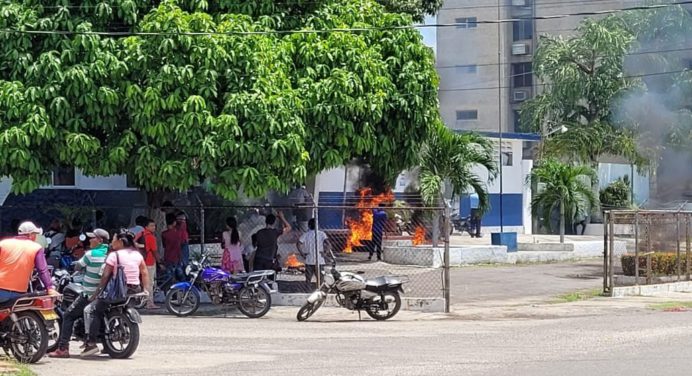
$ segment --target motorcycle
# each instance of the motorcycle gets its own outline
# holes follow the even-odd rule
[[[450,220],[452,225],[450,231],[450,236],[454,230],[462,234],[465,232],[469,234],[469,235],[473,235],[472,232],[470,220],[470,216],[461,217],[457,212],[450,217]]]
[[[359,314],[363,309],[372,318],[379,321],[387,320],[395,316],[401,308],[401,301],[400,292],[403,293],[403,278],[392,276],[383,276],[372,279],[365,279],[359,273],[341,272],[336,269],[336,259],[332,253],[332,264],[330,270],[323,272],[322,284],[319,289],[312,293],[305,304],[301,307],[297,314],[297,321],[305,321],[315,313],[322,305],[326,299],[328,294],[334,294],[337,302],[340,306],[350,310],[357,310]]]
[[[243,315],[252,318],[258,318],[264,316],[271,307],[271,290],[267,279],[273,278],[275,271],[271,270],[265,270],[235,275],[226,272],[218,268],[212,267],[208,264],[208,256],[204,255],[200,261],[193,261],[186,267],[185,274],[190,280],[172,285],[166,295],[166,307],[169,312],[180,317],[192,315],[200,306],[201,295],[200,290],[204,291],[215,305],[225,305],[236,306]]]
[[[54,297],[49,296],[42,292],[29,292],[15,299],[0,303],[0,345],[7,354],[11,352],[18,361],[24,363],[35,363],[45,355],[48,347],[48,339],[47,324],[58,319],[54,311]]]
[[[133,307],[148,298],[148,294],[144,292],[131,295],[123,302],[111,304],[106,310],[102,327],[102,331],[99,335],[105,353],[116,359],[123,359],[131,357],[139,346],[140,334],[139,326],[142,322],[140,313]],[[51,329],[56,332],[54,337],[58,338],[63,316],[72,303],[83,293],[84,287],[78,281],[82,276],[81,272],[70,273],[64,270],[58,270],[54,274],[56,290],[63,295],[62,303],[54,308],[58,318],[57,329]],[[73,341],[83,341],[87,338],[83,315],[73,323]],[[57,341],[50,345],[48,352],[54,351],[58,345]]]

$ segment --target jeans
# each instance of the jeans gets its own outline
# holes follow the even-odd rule
[[[84,315],[85,307],[90,304],[87,296],[80,295],[69,307],[63,316],[59,340],[58,345],[60,349],[67,349],[73,332],[74,322]]]
[[[95,302],[90,302],[84,309],[84,318],[85,332],[88,339],[89,330],[93,319],[95,307]]]
[[[150,301],[146,304],[149,306],[153,306],[154,304],[154,291],[156,284],[156,277],[157,267],[158,266],[155,265],[151,266],[147,266],[148,274],[149,274],[150,286],[151,286],[149,290],[148,289],[149,297]]]
[[[316,271],[316,265],[312,264],[306,264],[305,267],[305,271],[306,281],[309,285],[311,282],[314,275],[315,277]],[[320,273],[324,271],[324,265],[322,264],[321,263],[319,269]]]
[[[22,293],[6,290],[0,289],[0,303],[12,300],[22,295]]]
[[[181,261],[184,269],[189,263],[190,252],[189,249],[189,243],[183,243],[182,246],[182,259]]]
[[[471,209],[470,223],[471,227],[471,236],[480,237],[481,235],[481,217],[480,210],[478,209]]]
[[[372,240],[368,248],[369,253],[369,257],[372,258],[373,254],[374,252],[375,254],[376,251],[378,260],[381,259],[382,249],[383,233],[380,233],[373,231],[372,236]]]

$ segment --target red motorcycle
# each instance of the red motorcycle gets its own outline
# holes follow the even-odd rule
[[[7,354],[11,353],[21,363],[35,363],[45,355],[48,345],[48,335],[47,326],[59,318],[54,310],[54,303],[55,297],[49,296],[44,292],[31,292],[14,299],[0,303],[0,345]]]

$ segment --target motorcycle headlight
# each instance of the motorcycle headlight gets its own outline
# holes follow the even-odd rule
[[[325,284],[330,286],[334,284],[335,280],[331,273],[327,273],[324,277],[324,282]]]
[[[188,275],[192,274],[191,273],[199,271],[201,267],[201,265],[200,263],[196,261],[193,261],[189,264],[188,264],[185,270],[185,274]]]

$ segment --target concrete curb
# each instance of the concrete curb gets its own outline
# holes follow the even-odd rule
[[[641,296],[655,296],[661,294],[680,292],[685,292],[687,293],[692,292],[692,281],[685,281],[681,282],[677,282],[658,284],[633,286],[617,287],[613,287],[612,292],[612,297]]]

